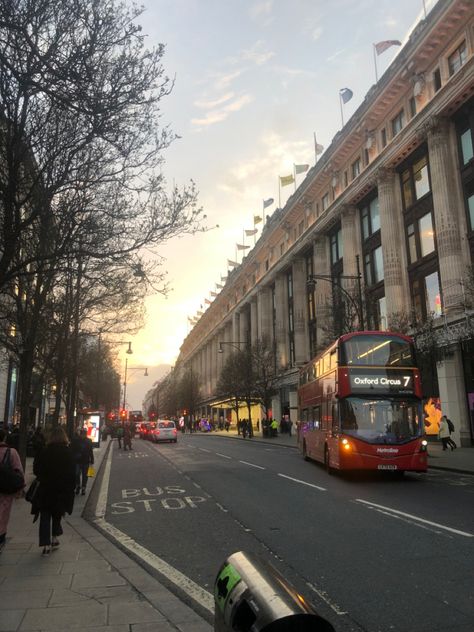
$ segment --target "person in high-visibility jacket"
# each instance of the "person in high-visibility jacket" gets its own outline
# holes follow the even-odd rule
[[[278,432],[278,424],[276,420],[274,419],[272,419],[272,421],[270,425],[272,433],[272,436],[277,436]]]

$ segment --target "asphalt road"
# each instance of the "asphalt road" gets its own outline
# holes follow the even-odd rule
[[[239,550],[254,551],[269,560],[297,587],[340,632],[348,630],[374,632],[471,632],[474,628],[474,477],[445,472],[431,472],[426,475],[408,474],[403,481],[389,475],[330,476],[317,464],[305,462],[296,449],[200,434],[179,436],[178,444],[154,444],[136,439],[133,452],[121,452],[114,443],[106,510],[106,521],[211,593],[216,573],[229,554]]]

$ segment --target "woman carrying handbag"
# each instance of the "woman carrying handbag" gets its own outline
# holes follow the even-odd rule
[[[8,493],[0,491],[0,554],[5,546],[6,538],[6,534],[12,506],[14,499],[21,496],[23,492],[23,486],[16,491]],[[24,486],[24,474],[19,455],[16,449],[9,447],[5,441],[6,437],[6,433],[4,429],[0,429],[0,463],[8,462],[9,466],[21,476]]]
[[[33,505],[35,512],[39,512],[39,545],[42,549],[42,554],[47,555],[59,545],[58,537],[63,533],[61,519],[66,513],[71,514],[73,509],[75,484],[75,464],[67,436],[63,428],[59,426],[52,429],[49,435],[46,446],[35,459],[32,470],[39,481],[39,489],[36,495]]]

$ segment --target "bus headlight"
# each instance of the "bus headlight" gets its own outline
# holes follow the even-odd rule
[[[427,451],[427,447],[428,443],[425,439],[421,441],[420,452],[425,452]]]
[[[343,448],[345,451],[349,451],[353,448],[348,440],[349,439],[343,438],[341,441]]]

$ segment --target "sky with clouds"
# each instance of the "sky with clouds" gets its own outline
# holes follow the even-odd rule
[[[175,79],[174,90],[162,103],[162,125],[168,125],[180,137],[164,154],[163,172],[170,184],[183,185],[193,179],[199,192],[199,202],[207,216],[208,233],[173,240],[161,248],[171,290],[168,297],[156,296],[148,297],[146,326],[134,339],[134,352],[130,366],[149,366],[150,378],[144,378],[141,371],[131,372],[128,378],[127,397],[130,409],[139,409],[145,393],[176,359],[181,344],[189,331],[188,317],[194,316],[227,271],[227,259],[236,259],[236,243],[242,243],[244,229],[253,229],[253,215],[262,213],[262,200],[272,197],[278,206],[279,196],[278,176],[292,174],[294,164],[314,164],[314,132],[320,145],[327,147],[341,127],[339,89],[349,87],[355,95],[344,107],[344,119],[348,120],[375,81],[373,43],[393,39],[404,41],[423,13],[423,0],[142,0],[145,11],[139,20],[147,37],[147,46],[165,45],[163,64],[166,74]],[[400,49],[392,47],[377,58],[379,78]],[[292,185],[281,189],[281,205],[295,189]],[[427,11],[435,0],[424,0]],[[246,237],[246,244],[253,244],[253,237]],[[303,179],[304,175],[297,176],[297,184]]]

